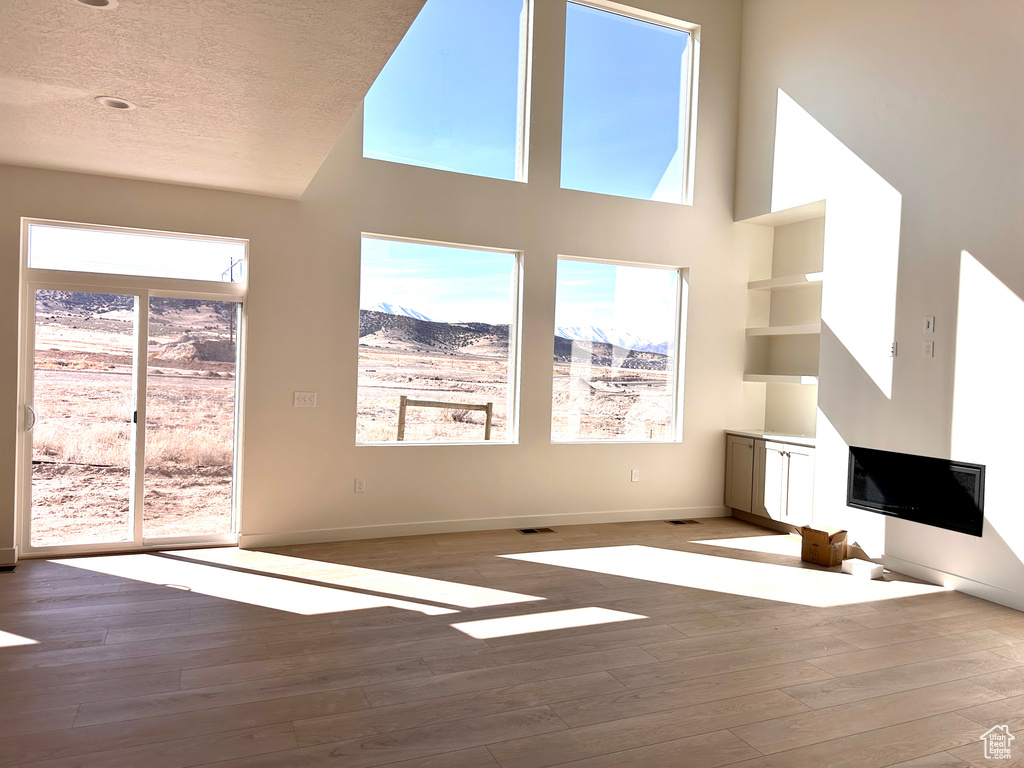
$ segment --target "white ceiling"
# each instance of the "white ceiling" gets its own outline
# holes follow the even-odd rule
[[[426,0],[121,0],[115,9],[96,9],[74,0],[0,0],[0,163],[146,179],[288,197],[300,196]],[[101,94],[123,97],[138,107],[124,112],[102,107],[92,100]]]

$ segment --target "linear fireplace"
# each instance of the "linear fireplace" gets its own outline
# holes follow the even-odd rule
[[[851,446],[849,456],[847,504],[854,507],[980,537],[983,525],[984,488],[985,466]]]

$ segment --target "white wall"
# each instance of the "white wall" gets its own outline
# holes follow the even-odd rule
[[[736,213],[737,220],[826,196],[825,273],[818,424],[819,450],[816,478],[816,519],[842,525],[895,566],[945,581],[1024,608],[1024,526],[1019,478],[1024,458],[1024,415],[1018,405],[1020,354],[1011,346],[1022,331],[1020,305],[1024,290],[1024,144],[1024,102],[1015,96],[1024,67],[1024,7],[1013,0],[900,0],[746,0],[744,12]],[[846,446],[851,444],[972,461],[988,465],[985,537],[978,539],[845,508]],[[900,343],[900,354],[886,371],[885,314],[895,309],[892,337]],[[825,133],[811,141],[814,125],[793,129],[800,107]],[[936,357],[924,360],[921,347],[928,337],[936,342]],[[935,335],[923,334],[924,316],[937,317]],[[786,134],[803,131],[801,143]],[[872,247],[849,248],[854,240]]]
[[[323,285],[324,322],[335,331],[332,343],[320,345],[313,378],[302,385],[325,393],[316,412],[304,414],[328,434],[308,439],[296,433],[295,452],[314,445],[301,458],[315,482],[266,488],[267,502],[250,511],[249,530],[255,534],[280,531],[279,508],[292,509],[295,528],[333,536],[337,530],[365,527],[367,533],[417,531],[415,524],[444,521],[454,529],[722,513],[724,427],[736,422],[741,404],[745,267],[741,239],[753,233],[732,223],[732,213],[740,3],[711,0],[647,0],[636,5],[702,25],[702,50],[694,206],[690,207],[559,190],[563,1],[536,2],[529,184],[519,184],[362,159],[360,116],[351,124],[302,199],[310,236],[310,258]],[[518,446],[355,447],[359,240],[361,231],[518,250],[524,252],[524,299],[520,430]],[[682,445],[550,445],[555,265],[558,254],[683,266],[691,270]],[[355,477],[367,477],[367,493],[354,496],[351,485]],[[629,483],[629,469],[639,468],[642,481]],[[269,455],[261,470],[272,473],[275,464]]]
[[[251,238],[246,427],[242,530],[245,544],[540,524],[723,514],[724,430],[741,420],[748,241],[765,243],[759,228],[733,224],[741,8],[739,0],[647,0],[636,5],[703,25],[695,203],[690,207],[559,190],[558,171],[564,2],[537,0],[530,177],[527,185],[365,160],[361,156],[361,115],[352,122],[300,202],[17,168],[0,168],[0,450],[0,550],[12,544],[17,357],[18,218],[27,216]],[[518,445],[355,447],[359,237],[362,231],[523,250],[525,269],[520,433]],[[560,253],[686,267],[690,276],[683,443],[667,445],[550,445],[549,433],[556,255]],[[317,409],[292,409],[293,390],[318,390]],[[353,494],[355,477],[367,478],[366,494]],[[641,471],[640,483],[628,482],[633,467]]]
[[[0,532],[0,563],[8,562],[15,539],[15,453],[18,422],[18,388],[20,216],[244,238],[250,239],[251,274],[249,328],[250,347],[248,412],[258,426],[247,434],[247,446],[258,452],[259,445],[273,442],[273,435],[262,431],[258,414],[274,408],[275,401],[290,402],[291,394],[268,391],[262,370],[284,364],[302,368],[305,359],[295,356],[292,345],[277,343],[279,296],[299,293],[295,280],[289,277],[289,263],[298,253],[300,262],[306,249],[299,202],[272,198],[52,171],[0,166],[0,404]],[[296,305],[292,313],[284,313],[289,331],[294,333],[294,322],[304,320],[305,305],[293,295]]]

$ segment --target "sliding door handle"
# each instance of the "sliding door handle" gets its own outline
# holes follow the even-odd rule
[[[31,431],[37,423],[38,419],[37,413],[32,405],[25,405],[25,431]]]

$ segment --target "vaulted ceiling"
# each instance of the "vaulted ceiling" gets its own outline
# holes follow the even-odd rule
[[[426,0],[116,0],[103,9],[78,0],[0,0],[0,163],[145,179],[287,197],[300,196],[357,108],[365,94]],[[117,96],[135,105],[134,109],[113,109],[96,103],[96,96]]]

